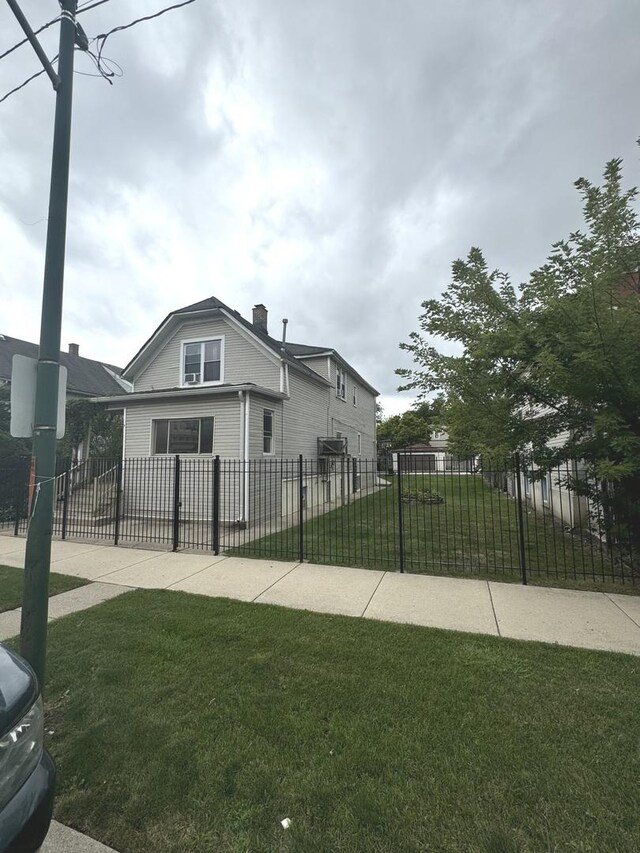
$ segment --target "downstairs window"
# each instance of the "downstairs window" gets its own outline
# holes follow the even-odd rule
[[[213,450],[214,419],[211,417],[195,419],[162,419],[154,421],[153,448],[154,454],[210,454]]]

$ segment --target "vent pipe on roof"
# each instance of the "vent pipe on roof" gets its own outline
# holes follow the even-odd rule
[[[253,318],[252,323],[257,329],[265,334],[268,334],[268,313],[266,307],[262,304],[256,304],[253,309]]]
[[[69,354],[77,356],[79,356],[79,344],[75,343],[70,343],[68,347]]]
[[[287,329],[288,319],[284,318],[283,318],[282,322],[283,326],[282,337],[282,344],[284,345],[286,342],[286,333]]]

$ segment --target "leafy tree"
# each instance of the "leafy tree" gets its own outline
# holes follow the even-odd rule
[[[427,443],[430,436],[428,424],[414,412],[408,411],[400,415],[392,416],[384,421],[378,428],[377,437],[379,441],[390,441],[390,448],[402,447],[417,443]]]
[[[443,397],[438,397],[433,400],[422,400],[414,404],[413,408],[400,415],[392,416],[378,422],[377,437],[378,441],[389,441],[391,448],[403,447],[419,443],[428,443],[435,428],[442,425],[443,419]]]
[[[76,399],[67,401],[65,437],[58,442],[58,455],[62,458],[76,459],[80,444],[89,440],[89,456],[96,458],[116,458],[122,455],[122,419],[120,413],[106,410],[105,406],[95,403],[88,399]]]
[[[406,380],[403,389],[417,389],[423,394],[438,391],[446,395],[445,416],[452,448],[463,456],[477,451],[501,454],[519,448],[532,448],[539,463],[548,470],[573,457],[585,459],[592,476],[588,485],[567,479],[568,487],[590,491],[595,500],[604,480],[616,484],[616,493],[629,498],[640,494],[640,229],[635,207],[636,189],[623,190],[621,161],[615,158],[606,165],[602,187],[581,178],[575,183],[583,202],[584,227],[553,245],[549,258],[519,289],[513,286],[507,274],[489,269],[479,248],[472,248],[465,260],[454,261],[451,281],[441,298],[424,301],[420,325],[422,333],[412,333],[409,342],[400,345],[413,356],[416,367],[396,371]],[[459,355],[440,352],[432,342],[433,335],[459,345]],[[567,440],[553,443],[560,435]]]

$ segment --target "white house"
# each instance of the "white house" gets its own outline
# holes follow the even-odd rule
[[[122,378],[132,384],[132,392],[99,400],[124,410],[124,460],[145,457],[160,460],[177,455],[187,464],[216,457],[256,463],[298,458],[318,461],[304,486],[308,506],[326,499],[332,477],[341,476],[339,461],[349,460],[349,472],[363,459],[375,459],[375,407],[377,392],[334,348],[289,343],[285,339],[286,321],[280,339],[269,335],[267,308],[256,304],[251,323],[214,296],[169,313],[123,370]],[[229,496],[224,511],[230,520],[248,520],[260,486],[254,467],[247,466],[247,477],[241,491]],[[199,499],[200,512],[206,513],[206,494]],[[254,470],[253,483],[247,479]]]

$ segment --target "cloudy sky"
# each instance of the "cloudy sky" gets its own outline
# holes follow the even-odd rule
[[[407,408],[412,397],[398,394],[394,368],[408,364],[397,344],[416,328],[421,302],[446,287],[451,262],[475,244],[483,248],[490,264],[510,271],[516,282],[543,261],[551,243],[579,225],[579,203],[572,182],[581,175],[597,180],[607,158],[622,156],[629,184],[640,183],[638,158],[640,54],[640,2],[634,0],[285,0],[196,0],[194,4],[110,37],[104,50],[125,72],[112,86],[92,76],[75,75],[70,198],[62,343],[78,342],[84,355],[124,365],[169,311],[214,294],[250,318],[252,305],[262,301],[270,311],[270,330],[276,337],[286,316],[290,341],[333,346],[380,390],[387,415]],[[0,105],[0,333],[38,341],[54,103],[51,85],[44,75]],[[89,37],[171,4],[171,0],[114,0],[79,17]],[[0,96],[40,68],[28,44],[0,62]],[[35,28],[56,14],[55,0],[23,0],[22,7]],[[0,5],[0,53],[22,36],[6,4]],[[57,25],[40,36],[49,56],[57,52]],[[87,56],[76,52],[76,70],[95,71]]]

